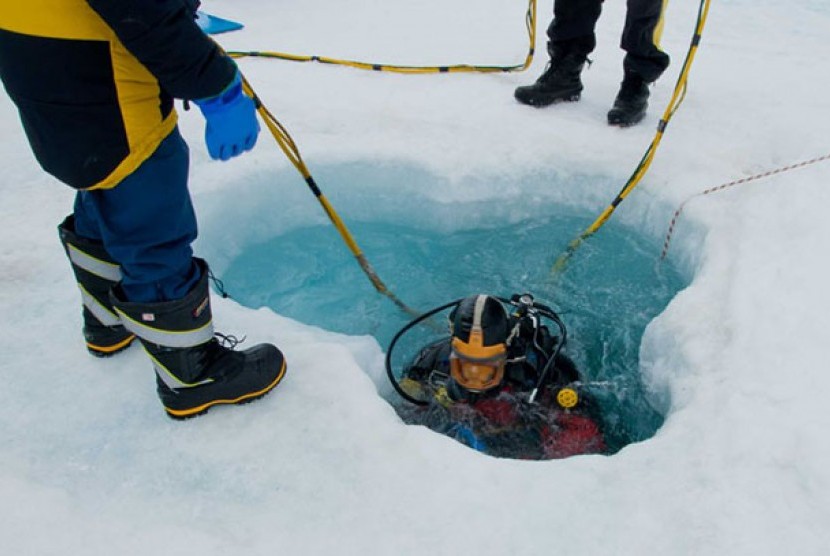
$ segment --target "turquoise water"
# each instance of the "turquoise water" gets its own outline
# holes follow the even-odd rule
[[[519,292],[530,292],[559,311],[569,331],[568,351],[600,403],[611,430],[606,432],[615,447],[652,437],[665,419],[646,402],[639,373],[638,352],[644,328],[687,282],[670,264],[657,262],[661,246],[612,220],[578,250],[558,280],[552,282],[549,270],[568,242],[592,222],[596,215],[559,206],[543,217],[536,216],[505,225],[487,218],[472,219],[460,229],[441,229],[401,217],[398,224],[379,221],[348,221],[348,226],[380,278],[409,306],[420,312],[474,293],[487,293],[506,297]],[[288,231],[261,243],[248,245],[220,276],[228,293],[242,304],[253,307],[266,306],[283,315],[340,333],[374,336],[385,349],[396,332],[411,318],[376,292],[332,225],[327,223]],[[394,369],[398,369],[427,341],[438,336],[434,328],[423,326],[404,337],[394,351]],[[419,214],[445,210],[446,206],[430,207],[428,201],[419,200]]]

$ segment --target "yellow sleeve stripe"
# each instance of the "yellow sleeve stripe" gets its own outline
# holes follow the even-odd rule
[[[0,18],[0,28],[13,32],[50,38],[77,40],[111,40],[115,37],[114,33],[84,0],[3,0]]]

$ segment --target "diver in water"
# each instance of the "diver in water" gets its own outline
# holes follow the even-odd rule
[[[516,295],[509,301],[482,294],[461,299],[449,315],[450,335],[424,347],[404,370],[399,383],[386,365],[398,393],[418,407],[406,412],[408,422],[423,425],[453,437],[478,450],[494,456],[524,459],[551,459],[589,453],[606,453],[598,406],[582,388],[580,375],[572,361],[562,353],[566,338],[565,326],[553,310],[534,301],[531,295]],[[544,317],[559,326],[560,334],[554,336],[543,322]],[[400,336],[424,316],[402,329],[390,345],[389,354]]]

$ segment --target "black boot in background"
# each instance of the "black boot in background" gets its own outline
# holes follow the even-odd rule
[[[201,270],[200,280],[187,296],[180,300],[150,303],[134,303],[125,300],[120,288],[113,288],[111,299],[125,327],[137,335],[151,359],[157,376],[157,392],[168,415],[175,419],[185,419],[199,415],[216,405],[245,403],[263,396],[272,390],[283,378],[286,368],[284,356],[273,344],[260,344],[244,351],[235,351],[230,347],[223,346],[215,337],[209,296],[207,263],[194,257]]]
[[[127,348],[136,337],[125,329],[110,302],[109,291],[121,278],[120,265],[112,260],[102,243],[81,237],[75,233],[74,216],[70,215],[58,226],[59,237],[68,256],[82,297],[84,326],[83,331],[88,351],[98,357],[107,357]]]
[[[587,60],[587,56],[583,53],[571,51],[556,47],[549,47],[549,52],[551,59],[545,70],[533,85],[521,86],[516,89],[514,95],[517,100],[524,104],[537,107],[543,107],[558,102],[579,100],[583,87],[580,77],[582,71]]]
[[[626,74],[612,108],[607,115],[609,125],[623,127],[627,127],[637,124],[644,118],[648,105],[649,90],[648,85],[642,78],[633,74]]]

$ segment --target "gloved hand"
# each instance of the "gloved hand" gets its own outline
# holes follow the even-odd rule
[[[487,448],[486,443],[475,434],[471,428],[461,424],[456,424],[451,430],[451,435],[455,437],[458,440],[477,451],[482,452],[486,452]]]
[[[230,85],[219,95],[212,97],[193,101],[200,109],[206,119],[205,139],[211,158],[226,161],[232,158],[252,149],[256,142],[260,129],[253,100],[243,92],[240,75],[238,71]]]

